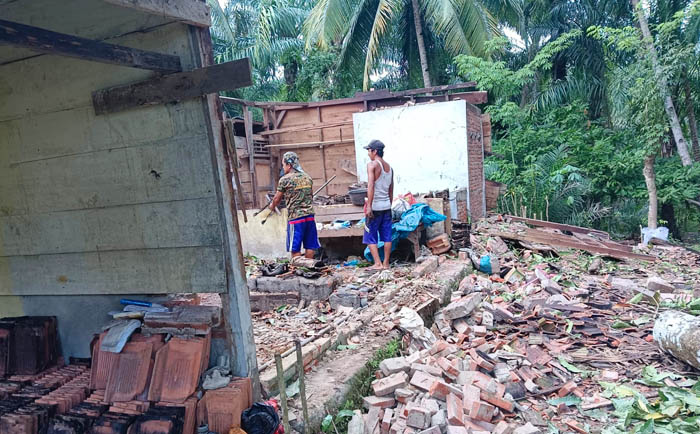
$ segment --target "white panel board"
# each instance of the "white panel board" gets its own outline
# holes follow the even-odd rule
[[[367,181],[367,172],[366,168],[369,158],[364,148],[372,139],[379,139],[386,145],[385,152],[386,161],[394,168],[395,196],[409,192],[420,193],[468,186],[466,101],[450,101],[359,113],[353,114],[354,135],[356,150],[357,173],[360,181]]]

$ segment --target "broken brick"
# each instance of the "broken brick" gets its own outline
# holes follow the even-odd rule
[[[462,318],[467,316],[482,302],[482,297],[480,293],[475,293],[469,295],[449,304],[443,309],[443,313],[446,319],[451,320]]]
[[[478,371],[471,372],[472,380],[472,384],[473,384],[482,390],[489,392],[501,398],[505,393],[505,385],[499,383],[494,379],[483,373]]]
[[[531,423],[527,421],[527,424],[523,426],[519,427],[514,430],[512,434],[541,434],[542,431]]]
[[[477,387],[471,384],[463,385],[463,405],[466,410],[470,409],[473,403],[480,400],[481,390]]]
[[[411,379],[410,384],[415,387],[424,391],[429,391],[434,382],[438,381],[439,378],[428,374],[422,371],[416,371]]]
[[[474,336],[482,337],[486,336],[487,332],[487,330],[486,326],[480,325],[476,326],[472,326],[472,332],[476,335]],[[482,320],[483,322],[483,318],[482,316]]]
[[[469,417],[473,419],[483,421],[490,422],[493,417],[494,413],[495,407],[485,402],[477,401],[473,402],[471,407],[469,410]]]
[[[448,425],[446,429],[446,434],[469,434],[469,431],[463,426]]]
[[[439,368],[426,364],[416,363],[411,364],[411,376],[413,376],[416,371],[421,371],[436,377],[439,377],[443,374]]]
[[[511,427],[508,423],[504,421],[500,421],[495,427],[493,431],[493,434],[511,434],[513,431],[513,427]]]
[[[373,407],[384,408],[394,407],[395,403],[395,399],[391,397],[381,396],[383,397],[373,396],[363,397],[363,406],[368,410]]]
[[[384,360],[380,363],[379,367],[384,375],[387,376],[403,371],[409,371],[411,366],[404,357],[396,357],[394,358],[389,358]]]
[[[442,369],[444,375],[453,381],[456,379],[460,372],[450,361],[443,357],[441,357],[437,362],[439,367]]]
[[[494,393],[489,392],[481,389],[480,398],[487,402],[508,412],[513,412],[514,406],[514,402],[510,401],[498,396]]]
[[[411,400],[415,394],[413,390],[405,388],[399,388],[394,391],[394,395],[397,401],[401,402],[401,403],[405,404]]]
[[[391,427],[391,422],[393,415],[393,410],[389,408],[386,408],[381,423],[381,433],[384,434],[388,434]]]
[[[435,343],[430,349],[429,353],[430,355],[434,355],[442,351],[448,347],[449,345],[446,341],[442,340],[439,340],[435,342]]]
[[[441,434],[441,432],[440,428],[436,426],[433,426],[427,429],[428,430],[421,431],[417,434]]]
[[[478,366],[490,372],[494,370],[495,366],[493,363],[487,360],[480,355],[478,353],[476,349],[472,348],[469,353],[470,357],[476,362]]]
[[[407,409],[406,426],[421,429],[425,429],[429,427],[431,422],[431,415],[429,410],[422,407],[414,403],[410,403],[412,404],[407,405]]]
[[[434,381],[429,390],[430,396],[434,398],[442,401],[446,401],[446,397],[450,392],[450,390],[445,382],[438,380],[439,381]]]
[[[406,386],[408,379],[408,375],[404,372],[399,372],[391,375],[379,380],[375,380],[372,384],[373,390],[376,396],[384,396],[388,395],[392,393],[397,389]]]
[[[558,394],[559,397],[564,397],[568,395],[572,392],[577,388],[577,384],[573,381],[570,381],[566,383],[559,389]]]
[[[449,393],[446,398],[447,416],[447,420],[449,424],[454,425],[464,425],[463,418],[464,413],[463,408],[462,402],[454,393]]]

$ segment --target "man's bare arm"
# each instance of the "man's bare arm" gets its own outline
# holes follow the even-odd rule
[[[277,191],[269,207],[273,212],[277,207],[281,201],[283,197],[283,193],[279,191]]]
[[[369,162],[367,165],[368,181],[368,188],[367,195],[368,205],[368,209],[366,213],[368,216],[371,212],[371,207],[373,200],[374,196],[375,184],[375,168],[373,162]]]
[[[393,194],[394,184],[394,180],[393,169],[392,172],[392,176],[391,183],[389,189],[389,194],[390,204],[393,204]]]

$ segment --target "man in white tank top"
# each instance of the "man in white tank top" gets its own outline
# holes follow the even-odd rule
[[[368,150],[368,155],[371,161],[367,164],[368,182],[368,189],[364,212],[366,217],[365,228],[363,239],[363,243],[368,245],[374,261],[373,269],[389,268],[389,262],[392,243],[392,229],[391,206],[393,199],[393,170],[383,158],[385,145],[380,140],[373,140],[364,148]],[[378,248],[378,240],[384,242],[384,260],[381,261]]]

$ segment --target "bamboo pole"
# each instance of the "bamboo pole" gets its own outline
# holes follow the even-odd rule
[[[304,370],[304,366],[301,342],[298,338],[295,342],[297,361],[297,369],[299,377],[299,384],[300,396],[302,405],[304,428],[304,433],[309,433],[309,419],[306,395],[305,390]]]
[[[288,408],[287,403],[286,388],[286,384],[284,376],[284,371],[282,363],[282,358],[279,353],[275,355],[275,360],[277,371],[277,375],[280,398],[283,416],[283,424],[285,433],[291,433],[289,423]]]

